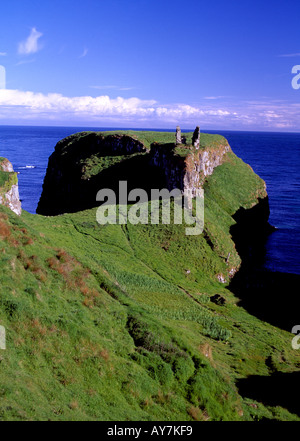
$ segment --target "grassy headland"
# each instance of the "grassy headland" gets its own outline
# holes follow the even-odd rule
[[[259,320],[238,306],[238,300],[228,289],[230,269],[239,269],[241,261],[229,231],[235,223],[233,216],[240,208],[251,208],[266,196],[264,182],[245,164],[230,151],[223,162],[205,182],[205,226],[203,234],[196,236],[185,236],[184,225],[99,225],[96,221],[96,208],[52,217],[44,217],[23,212],[20,218],[4,207],[0,207],[0,324],[6,327],[8,349],[0,352],[0,420],[146,420],[180,421],[189,420],[250,420],[263,419],[300,420],[298,416],[279,406],[270,406],[242,396],[235,383],[251,375],[268,376],[276,372],[290,373],[296,370],[300,359],[290,346],[291,334]],[[153,141],[166,143],[174,141],[174,134],[152,132],[126,133],[135,136],[148,148]],[[87,173],[92,174],[111,165],[94,159]],[[221,142],[212,135],[201,134],[201,142]],[[220,274],[227,280],[225,284],[218,280]]]

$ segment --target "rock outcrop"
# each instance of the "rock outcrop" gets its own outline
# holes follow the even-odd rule
[[[108,187],[113,189],[117,180],[128,179],[144,174],[144,161],[139,161],[148,150],[138,139],[125,135],[114,134],[106,136],[92,132],[84,132],[72,135],[58,142],[48,162],[47,172],[44,181],[42,194],[37,209],[37,213],[45,215],[55,215],[67,212],[74,212],[90,208],[96,205],[96,193],[102,188]]]
[[[18,181],[17,177],[17,173],[14,172],[12,164],[8,160],[4,158],[0,158],[0,204],[6,206],[18,215],[21,215],[21,203],[19,197]]]
[[[151,148],[150,157],[150,164],[159,168],[163,171],[166,179],[166,185],[169,190],[177,188],[189,197],[193,198],[197,196],[201,196],[204,181],[207,176],[211,175],[216,167],[222,164],[224,155],[231,150],[229,144],[222,144],[205,148],[200,150],[192,150],[186,149],[186,156],[177,155],[174,151],[173,146],[168,144],[167,145],[153,144]]]
[[[200,143],[200,130],[199,126],[197,126],[193,134],[192,143],[193,147],[196,147],[194,148],[199,149]]]
[[[182,143],[181,132],[181,130],[179,126],[177,126],[176,129],[176,145],[178,145]]]

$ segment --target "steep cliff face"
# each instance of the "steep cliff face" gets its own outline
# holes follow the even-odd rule
[[[165,175],[167,188],[170,190],[177,188],[191,198],[201,195],[205,178],[213,173],[214,169],[218,166],[222,164],[225,154],[231,151],[230,147],[227,142],[222,144],[209,146],[198,150],[183,146],[177,154],[173,144],[162,145],[158,144],[151,145],[151,154],[150,164],[160,168]]]
[[[184,186],[185,172],[186,165],[184,157],[174,155],[174,144],[170,144],[162,145],[156,143],[151,146],[150,159],[150,165],[158,168],[163,171],[165,178],[166,187],[170,190],[175,188],[183,190]]]
[[[19,197],[18,181],[17,177],[17,173],[14,172],[12,164],[8,160],[4,158],[0,158],[0,204],[6,206],[18,215],[21,215],[21,203]]]
[[[138,140],[128,136],[115,134],[106,136],[96,133],[83,132],[66,138],[56,144],[55,150],[49,159],[47,171],[43,186],[43,190],[36,213],[47,215],[56,215],[61,213],[78,211],[96,206],[96,195],[99,190],[104,187],[112,188],[117,179],[124,179],[132,174],[125,171],[127,163],[130,169],[137,174],[141,171],[141,167],[136,163],[136,158],[142,156],[147,152],[146,147]]]

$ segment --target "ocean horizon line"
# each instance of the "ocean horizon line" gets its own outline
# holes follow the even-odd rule
[[[126,130],[143,131],[152,131],[175,132],[175,126],[167,128],[160,128],[154,127],[150,128],[140,127],[122,127],[118,126],[114,127],[106,126],[100,126],[78,125],[29,125],[7,124],[0,124],[0,129],[5,127],[12,128],[10,127],[23,128],[51,128],[55,129],[59,128],[84,129],[90,129],[100,131]],[[300,131],[293,131],[259,130],[241,130],[227,129],[221,128],[217,129],[203,128],[200,125],[200,130],[205,133],[211,132],[215,133],[219,132],[249,133],[282,134],[300,134]],[[181,131],[186,132],[190,132],[194,131],[195,127],[191,128],[187,128],[181,127]]]

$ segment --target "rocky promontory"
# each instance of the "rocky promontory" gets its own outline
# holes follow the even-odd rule
[[[42,193],[37,209],[37,213],[45,215],[54,215],[82,210],[96,206],[96,193],[103,188],[110,188],[118,192],[118,182],[125,179],[128,183],[128,190],[135,188],[142,188],[149,192],[151,188],[166,188],[170,190],[177,188],[190,197],[195,197],[203,187],[206,177],[212,174],[215,168],[223,163],[231,149],[226,139],[221,136],[201,134],[196,148],[194,142],[192,133],[187,133],[182,143],[175,142],[174,133],[164,132],[123,132],[114,133],[108,132],[83,132],[68,137],[58,143],[52,155],[50,156]]]
[[[225,284],[236,274],[241,264],[241,258],[229,238],[222,233],[222,218],[228,215],[232,226],[232,236],[239,229],[241,213],[244,213],[242,225],[247,221],[247,236],[252,234],[263,241],[269,231],[269,205],[265,182],[255,174],[251,167],[245,163],[234,154],[224,136],[201,133],[198,127],[195,132],[185,133],[183,138],[177,127],[176,133],[168,132],[145,132],[133,131],[111,132],[84,132],[72,135],[59,142],[49,160],[41,197],[37,209],[37,213],[50,216],[81,211],[99,206],[96,197],[98,191],[105,188],[113,190],[118,198],[120,181],[126,181],[128,193],[135,188],[144,189],[151,200],[151,189],[179,189],[191,202],[192,198],[204,196],[205,216],[204,238],[213,251],[221,249],[225,265],[215,276],[218,281]],[[246,235],[238,235],[237,241]],[[209,214],[213,215],[213,223]]]

